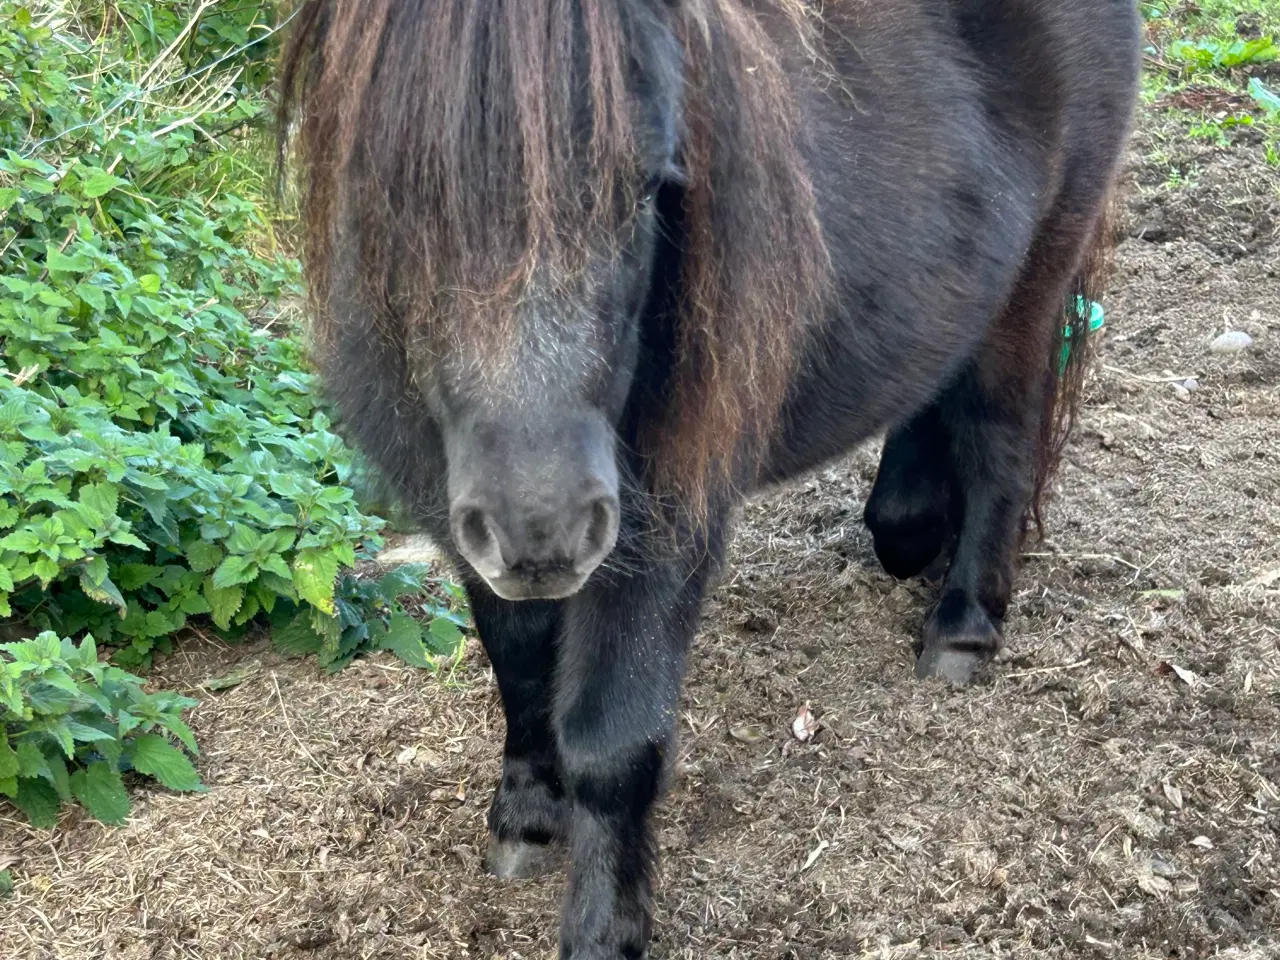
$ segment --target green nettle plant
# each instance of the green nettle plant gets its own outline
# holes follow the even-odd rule
[[[145,693],[139,678],[99,661],[92,636],[76,644],[49,631],[29,641],[0,645],[0,794],[10,799],[38,827],[52,827],[63,802],[79,801],[95,819],[112,824],[123,823],[131,809],[122,774],[149,776],[171,790],[203,791],[197,774],[184,749],[196,754],[196,743],[181,714],[196,702],[170,693]]]
[[[356,577],[346,572],[340,576],[334,602],[339,616],[324,622],[324,629],[317,630],[314,618],[294,617],[273,631],[273,643],[278,652],[292,656],[314,655],[330,672],[337,672],[364,649],[389,650],[412,666],[431,668],[435,657],[447,658],[459,652],[463,639],[461,629],[468,621],[464,612],[465,594],[456,584],[438,581],[446,601],[426,603],[418,617],[411,616],[400,606],[403,597],[421,593],[427,567],[410,563],[386,573],[378,579]],[[428,628],[424,631],[421,620],[424,614],[430,618]]]
[[[363,472],[319,405],[300,341],[277,303],[298,298],[299,267],[281,254],[257,202],[269,164],[254,126],[270,76],[275,10],[269,1],[211,5],[197,0],[117,0],[99,5],[0,0],[0,618],[37,637],[0,646],[0,793],[39,827],[52,826],[62,805],[76,800],[101,822],[122,823],[130,811],[126,783],[147,776],[179,792],[203,790],[191,758],[197,746],[182,716],[196,701],[170,693],[150,693],[124,667],[149,664],[192,619],[232,636],[255,622],[270,624],[276,648],[338,670],[364,651],[385,648],[414,666],[429,667],[459,650],[466,618],[461,592],[443,581],[424,589],[425,567],[406,566],[375,578],[355,576],[351,568],[378,545],[383,522],[356,502]],[[0,870],[0,898],[13,886],[9,872]],[[100,661],[98,643],[110,649],[116,664]]]
[[[338,575],[378,542],[382,521],[361,511],[352,489],[353,457],[319,407],[300,344],[272,304],[298,291],[297,263],[272,253],[271,227],[249,195],[260,184],[243,129],[261,110],[266,24],[267,4],[229,5],[226,13],[202,3],[124,1],[102,7],[99,23],[69,19],[57,4],[38,9],[0,0],[0,509],[0,614],[70,637],[90,632],[124,665],[143,665],[195,616],[231,633],[267,615],[291,637],[290,649],[316,652],[330,668],[365,650],[385,645],[412,663],[457,646],[456,612],[429,630],[402,613],[402,596],[422,590],[400,574],[393,589],[340,587]]]

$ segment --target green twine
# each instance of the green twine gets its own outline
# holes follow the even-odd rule
[[[1082,319],[1088,314],[1089,329],[1092,333],[1103,327],[1105,323],[1105,314],[1103,306],[1097,302],[1087,301],[1079,295],[1076,299],[1076,314]],[[1065,374],[1069,362],[1071,351],[1071,340],[1073,333],[1072,325],[1068,324],[1064,329],[1063,334],[1065,341],[1062,348],[1060,363],[1060,376]]]

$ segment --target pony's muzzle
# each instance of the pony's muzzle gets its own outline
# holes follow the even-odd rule
[[[451,508],[451,531],[458,551],[498,596],[508,600],[559,599],[575,594],[615,547],[621,514],[618,497],[601,482],[591,483],[585,495],[563,502],[554,510],[526,510],[499,498],[473,494],[457,499]]]

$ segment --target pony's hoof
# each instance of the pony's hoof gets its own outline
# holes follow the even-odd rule
[[[1000,630],[982,607],[959,592],[946,593],[926,621],[914,675],[919,679],[940,679],[958,686],[968,685],[981,667],[995,656],[1002,644]]]
[[[500,840],[491,836],[485,862],[485,872],[502,879],[529,879],[553,873],[559,863],[558,850],[552,845],[538,844],[517,840]]]
[[[939,679],[957,686],[967,686],[979,669],[989,658],[973,651],[943,647],[926,647],[921,653],[915,664],[915,675],[918,680]]]

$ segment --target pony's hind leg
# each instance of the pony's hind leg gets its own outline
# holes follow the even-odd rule
[[[1052,431],[1044,428],[1062,389],[1053,355],[1066,314],[1065,306],[1096,225],[1090,219],[1067,215],[1061,213],[1047,221],[1028,255],[1028,268],[980,348],[938,402],[939,417],[949,441],[951,466],[957,483],[961,521],[955,553],[942,586],[939,601],[926,620],[916,674],[963,683],[1000,648],[1003,621],[1012,595],[1015,554],[1020,544],[1039,471],[1042,480]],[[1086,202],[1075,209],[1094,207]]]
[[[950,440],[951,459],[964,509],[955,552],[943,583],[939,601],[926,619],[916,673],[919,678],[935,676],[957,683],[967,683],[975,670],[998,651],[1002,624],[1011,597],[1014,553],[1019,539],[1021,521],[1032,494],[1032,470],[1039,403],[1030,384],[1005,383],[1000,390],[985,388],[979,360],[943,398],[942,409]]]
[[[517,604],[502,600],[480,585],[467,590],[478,633],[493,667],[503,702],[507,726],[502,775],[489,812],[489,847],[486,862],[488,873],[507,878],[529,877],[547,872],[555,866],[568,832],[570,807],[562,779],[562,765],[551,724],[552,683],[555,667],[554,635],[559,626],[561,604],[556,601],[528,601]]]
[[[944,561],[959,528],[958,499],[949,438],[938,407],[933,404],[890,432],[886,439],[876,479],[863,516],[873,537],[875,552],[884,570],[897,579],[907,579],[927,573]]]

